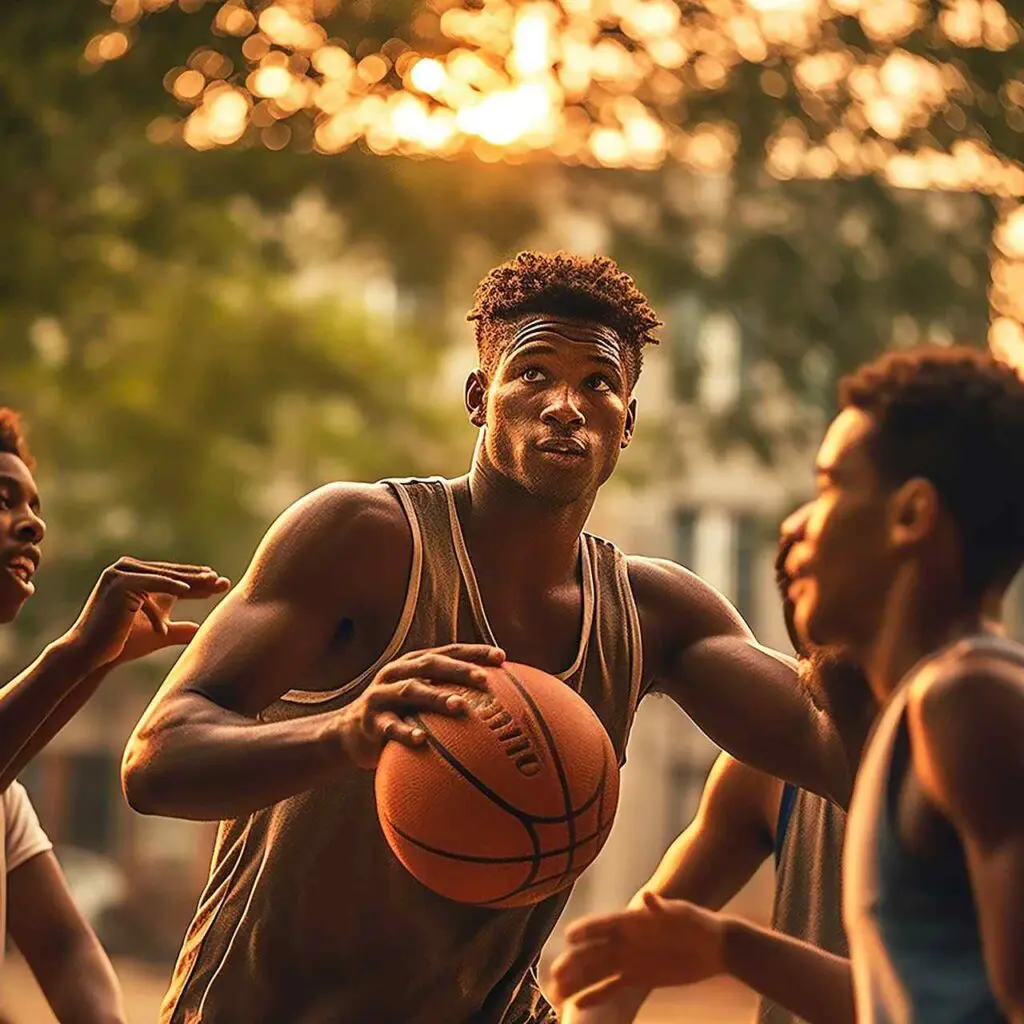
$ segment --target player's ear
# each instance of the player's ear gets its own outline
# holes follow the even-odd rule
[[[932,481],[921,477],[909,479],[898,488],[889,500],[889,530],[890,540],[894,547],[902,547],[916,545],[936,529],[940,514],[939,496]]]
[[[631,442],[635,427],[637,411],[637,402],[635,396],[629,400],[623,434],[620,444],[621,449],[628,447]]]
[[[484,370],[477,368],[470,373],[466,381],[464,396],[465,404],[469,414],[470,422],[479,427],[484,426],[486,421],[486,402],[487,378]]]

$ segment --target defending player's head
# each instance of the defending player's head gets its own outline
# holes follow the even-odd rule
[[[641,370],[643,349],[660,323],[645,296],[613,261],[604,257],[585,258],[566,253],[525,252],[491,271],[480,283],[469,319],[475,322],[480,367],[467,380],[466,401],[472,423],[486,429],[477,453],[477,464],[493,470],[535,496],[565,505],[597,490],[613,471],[620,451],[628,445],[634,428],[636,405],[632,392]]]
[[[34,464],[23,435],[19,415],[12,410],[0,406],[0,623],[11,622],[34,591],[32,578],[39,562],[39,548],[46,529],[40,515],[38,491],[32,475]]]
[[[807,521],[812,506],[808,504],[797,510],[783,521],[774,564],[776,584],[782,599],[785,624],[790,641],[799,658],[799,681],[817,706],[827,708],[841,727],[853,726],[874,715],[873,699],[864,671],[851,651],[845,648],[820,646],[807,642],[796,629],[794,604],[790,595],[791,576],[787,561],[791,550],[804,536]]]
[[[978,612],[986,599],[1001,596],[1024,560],[1024,383],[1010,369],[987,354],[972,349],[931,347],[887,354],[841,382],[839,411],[820,448],[817,461],[818,495],[809,508],[803,538],[789,558],[797,627],[803,637],[820,644],[867,645],[878,635],[887,603],[893,593],[921,605],[921,614],[949,622]]]

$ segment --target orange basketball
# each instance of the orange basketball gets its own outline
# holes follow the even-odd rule
[[[563,681],[532,667],[507,662],[487,670],[489,691],[461,690],[470,705],[466,714],[455,718],[429,712],[418,717],[428,741],[416,750],[397,743],[387,743],[378,766],[375,782],[378,816],[395,857],[425,886],[452,900],[495,908],[531,905],[570,885],[596,857],[610,832],[617,804],[619,783],[617,758],[606,731],[589,705]]]

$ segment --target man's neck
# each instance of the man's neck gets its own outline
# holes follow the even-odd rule
[[[878,704],[885,704],[918,663],[959,639],[981,633],[1002,633],[1001,594],[989,593],[980,600],[958,599],[954,588],[930,583],[908,572],[898,577],[883,604],[877,632],[859,655]]]
[[[538,498],[485,464],[475,461],[468,475],[456,481],[453,485],[463,533],[478,573],[482,570],[488,575],[541,587],[557,585],[574,576],[578,567],[579,539],[596,497],[591,495],[569,505],[553,506]]]

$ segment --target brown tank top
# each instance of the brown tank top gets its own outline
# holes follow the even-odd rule
[[[841,869],[846,814],[826,799],[801,789],[796,789],[784,836],[780,842],[772,914],[772,928],[787,935],[801,939],[838,956],[849,956],[842,920]],[[758,1006],[757,1024],[804,1024],[800,1017],[765,999],[761,999]]]
[[[220,824],[209,880],[187,933],[161,1013],[161,1024],[524,1024],[547,1020],[550,1012],[536,985],[535,963],[567,900],[567,891],[526,909],[484,910],[446,900],[419,884],[391,854],[377,821],[372,773],[351,769],[329,787],[302,793],[244,818]],[[393,638],[376,662],[356,678],[327,693],[292,690],[263,713],[266,721],[281,721],[341,708],[359,695],[382,666],[407,651],[460,641],[495,643],[461,532],[449,481],[433,478],[386,481],[405,510],[413,535],[413,560],[404,608]],[[624,556],[611,543],[584,533],[580,546],[583,617],[577,657],[560,676],[586,699],[606,727],[621,763],[639,694],[642,668],[640,629]]]

